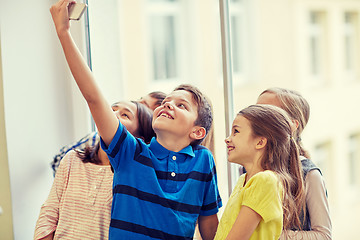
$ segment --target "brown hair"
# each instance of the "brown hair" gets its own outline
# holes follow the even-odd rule
[[[299,150],[300,155],[310,159],[310,155],[308,151],[304,149],[301,139],[301,134],[303,131],[309,120],[310,114],[310,108],[309,104],[305,98],[299,93],[293,90],[286,89],[282,88],[275,87],[267,89],[260,94],[260,96],[265,93],[271,93],[275,94],[279,101],[280,101],[281,105],[280,107],[288,113],[291,119],[296,120],[300,123],[294,135],[294,139],[296,140]]]
[[[164,92],[158,91],[155,91],[151,92],[148,94],[151,98],[155,98],[156,100],[155,105],[156,107],[160,106],[163,101],[166,97],[166,94]]]
[[[183,90],[191,93],[194,100],[197,106],[197,111],[198,115],[196,120],[195,121],[195,126],[197,126],[204,127],[206,131],[206,135],[203,139],[196,140],[191,143],[192,147],[200,144],[206,136],[209,132],[211,128],[213,119],[212,110],[212,108],[209,102],[203,93],[197,88],[191,85],[187,84],[182,84],[175,88],[174,91]]]
[[[252,105],[240,111],[239,114],[249,121],[254,136],[266,137],[267,141],[265,152],[261,160],[261,167],[265,170],[271,170],[277,173],[284,189],[283,210],[283,225],[284,229],[288,229],[291,226],[298,226],[300,230],[302,224],[300,218],[301,210],[305,209],[305,193],[302,175],[302,168],[299,159],[298,148],[296,143],[292,136],[291,129],[291,121],[287,113],[278,107],[270,105]]]

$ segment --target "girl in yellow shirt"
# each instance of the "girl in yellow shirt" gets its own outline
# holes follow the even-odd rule
[[[304,187],[300,162],[298,158],[298,148],[292,136],[293,124],[285,111],[277,107],[268,105],[252,105],[239,112],[233,122],[231,134],[225,141],[228,149],[228,161],[243,165],[248,172],[240,177],[229,199],[218,227],[215,240],[246,239],[279,239],[282,229],[290,225],[301,225],[297,209],[304,208]]]

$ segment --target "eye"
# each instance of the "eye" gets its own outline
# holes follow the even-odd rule
[[[233,130],[233,135],[235,135],[240,132],[236,129]]]
[[[177,107],[182,108],[186,108],[184,104],[181,103],[177,105],[179,106]]]
[[[129,119],[130,117],[125,113],[121,114],[122,117]]]

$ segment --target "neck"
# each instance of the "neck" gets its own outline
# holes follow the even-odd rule
[[[247,163],[243,165],[245,168],[247,173],[246,176],[245,182],[244,184],[253,176],[258,173],[265,170],[261,167],[261,161],[260,163],[261,157],[262,156],[258,156],[251,162]]]
[[[100,147],[97,154],[98,154],[98,158],[100,159],[101,163],[101,165],[110,165],[110,164],[107,154],[103,151],[101,147]]]
[[[188,138],[185,139],[185,138],[182,139],[177,137],[169,136],[164,137],[166,136],[157,135],[157,139],[158,143],[168,150],[175,152],[178,152],[189,145],[190,145],[190,142]]]

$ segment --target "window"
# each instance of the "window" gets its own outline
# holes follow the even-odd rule
[[[343,44],[344,50],[344,68],[346,76],[345,77],[350,80],[353,80],[356,76],[356,72],[358,68],[357,64],[358,56],[358,50],[359,52],[358,43],[357,24],[357,18],[358,18],[356,13],[349,12],[345,12],[344,15],[344,46]]]
[[[180,1],[174,0],[149,0],[149,13],[148,17],[149,27],[150,47],[151,51],[150,53],[152,65],[152,78],[154,81],[165,80],[173,80],[180,77],[180,68],[181,64],[180,59],[180,49],[179,42],[180,38],[179,34],[180,30]]]
[[[309,15],[309,33],[308,37],[309,61],[309,70],[308,70],[310,78],[310,85],[317,85],[323,83],[325,78],[326,66],[326,45],[325,38],[326,40],[325,31],[325,13],[313,11]]]
[[[320,76],[323,70],[322,67],[322,58],[321,60],[322,54],[322,44],[323,36],[322,25],[323,17],[321,13],[317,12],[311,12],[309,18],[310,23],[309,36],[310,66],[310,74],[314,76]]]
[[[349,137],[349,151],[348,166],[349,172],[348,176],[349,184],[352,186],[356,186],[360,183],[360,179],[358,174],[360,169],[360,134],[354,134]]]
[[[244,68],[245,60],[244,62],[245,54],[245,26],[246,26],[245,22],[244,5],[242,0],[231,0],[229,4],[230,24],[230,30],[232,57],[232,64],[233,76],[235,83],[243,83],[246,81],[243,75],[245,70]]]
[[[324,142],[326,143],[322,143],[315,146],[315,149],[313,154],[314,156],[313,158],[315,162],[314,162],[321,170],[324,177],[325,177],[328,175],[330,175],[331,165],[332,147],[332,143],[330,142]]]

